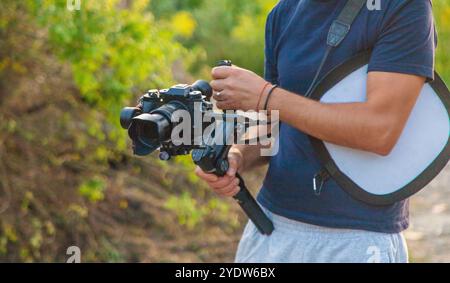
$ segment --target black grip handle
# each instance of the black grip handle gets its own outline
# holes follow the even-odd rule
[[[269,235],[274,231],[274,227],[272,222],[263,211],[251,194],[247,188],[242,177],[237,173],[236,176],[239,180],[240,191],[234,196],[238,203],[250,219],[261,233],[265,235]]]
[[[221,60],[217,62],[216,67],[223,66],[232,66],[232,61],[230,60]]]

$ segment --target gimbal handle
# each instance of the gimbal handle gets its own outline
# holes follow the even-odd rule
[[[211,147],[207,147],[203,149],[197,149],[192,152],[192,156],[194,163],[198,165],[203,171],[215,174],[217,176],[221,177],[225,175],[229,168],[229,163],[227,159],[229,151],[231,147],[230,145],[216,145]],[[274,228],[273,224],[253,197],[247,188],[243,179],[237,172],[236,176],[239,180],[240,191],[233,197],[241,207],[260,232],[265,235],[269,235],[273,232]]]
[[[238,172],[236,176],[239,180],[240,191],[233,197],[238,203],[244,211],[249,218],[254,224],[261,233],[265,235],[269,235],[274,231],[274,227],[272,222],[263,211],[251,194],[247,188],[243,179]]]

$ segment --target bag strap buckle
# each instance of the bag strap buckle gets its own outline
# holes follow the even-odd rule
[[[316,196],[320,196],[321,193],[324,185],[326,181],[330,178],[330,174],[328,173],[326,169],[321,169],[319,172],[314,175],[313,180],[313,190]]]
[[[351,28],[351,25],[347,23],[343,22],[339,20],[335,20],[332,24],[329,31],[327,39],[327,45],[334,47],[335,47],[339,46],[342,41],[344,40],[346,36],[349,32]]]

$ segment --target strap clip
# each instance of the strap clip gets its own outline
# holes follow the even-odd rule
[[[330,177],[330,176],[326,169],[321,169],[319,172],[314,175],[313,182],[313,189],[316,196],[320,196],[322,190],[324,185],[326,182]]]
[[[332,24],[329,31],[327,39],[327,44],[330,46],[335,47],[339,46],[342,41],[343,41],[350,30],[351,29],[351,25],[347,23],[345,23],[339,20],[335,20]]]

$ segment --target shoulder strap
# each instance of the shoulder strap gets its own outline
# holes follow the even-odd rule
[[[327,38],[327,49],[316,74],[305,96],[305,97],[309,97],[311,93],[315,86],[321,72],[327,60],[332,49],[339,46],[344,39],[345,39],[351,28],[351,26],[363,7],[367,2],[367,0],[348,0],[346,4],[336,20],[334,20],[330,28]]]

